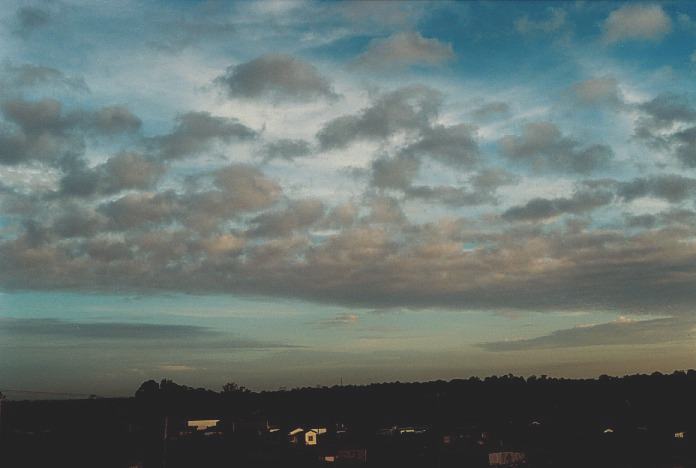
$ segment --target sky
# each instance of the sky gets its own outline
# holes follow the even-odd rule
[[[217,2],[85,1],[5,2],[0,12],[0,390],[15,399],[27,395],[13,390],[129,395],[149,378],[217,389],[230,380],[256,390],[286,387],[460,378],[504,374],[586,377],[693,368],[696,348],[696,5],[692,2]]]

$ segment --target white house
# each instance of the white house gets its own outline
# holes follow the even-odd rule
[[[187,420],[187,427],[190,429],[194,429],[197,431],[204,431],[207,429],[216,427],[219,422],[219,419],[209,419],[205,420]]]
[[[318,433],[311,429],[305,432],[305,444],[309,446],[312,446],[317,445]]]

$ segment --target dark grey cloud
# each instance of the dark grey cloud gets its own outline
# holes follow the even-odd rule
[[[189,112],[177,116],[175,126],[170,133],[149,139],[149,144],[159,153],[161,158],[165,160],[173,160],[198,155],[211,149],[215,143],[229,143],[233,141],[243,141],[257,138],[257,132],[241,123],[237,119],[210,115],[210,112]]]
[[[300,139],[279,139],[265,144],[260,152],[266,160],[281,159],[289,161],[302,157],[310,155],[312,152],[312,147],[308,141]]]
[[[624,318],[608,323],[575,327],[570,329],[558,330],[548,335],[527,339],[483,343],[478,346],[486,350],[498,352],[597,346],[626,345],[644,345],[692,341],[695,334],[696,321],[691,318],[677,318],[671,317],[647,320],[633,320]]]
[[[405,194],[408,198],[415,199],[422,199],[427,201],[450,206],[468,206],[492,203],[496,203],[497,199],[492,192],[486,191],[475,191],[467,187],[449,186],[434,186],[414,185],[406,189]]]
[[[84,152],[84,142],[81,136],[71,131],[79,125],[79,118],[74,115],[67,115],[63,113],[61,103],[52,99],[45,99],[34,102],[17,99],[0,102],[0,109],[4,117],[10,124],[0,125],[0,164],[13,165],[39,160],[57,164],[62,161],[79,157]]]
[[[10,99],[0,102],[0,110],[6,121],[0,123],[0,164],[15,165],[37,161],[56,166],[62,166],[79,164],[86,146],[85,140],[87,136],[96,138],[134,132],[140,127],[140,120],[124,107],[106,107],[91,111],[81,109],[65,111],[61,102],[54,99],[45,98],[34,101],[19,99]]]
[[[628,227],[639,228],[653,228],[658,224],[659,220],[657,216],[650,214],[646,214],[644,215],[626,215],[625,218],[626,224]]]
[[[226,72],[215,80],[230,97],[247,99],[266,98],[277,101],[305,101],[321,98],[334,100],[338,97],[329,80],[325,77],[311,64],[292,56],[280,54],[266,54],[253,60],[229,67]]]
[[[51,231],[39,224],[27,223],[18,237],[0,242],[0,284],[6,289],[68,289],[86,291],[112,290],[149,292],[158,291],[214,292],[300,298],[313,301],[364,307],[438,307],[458,309],[512,309],[545,311],[607,309],[630,313],[658,313],[665,310],[679,316],[691,314],[696,298],[693,282],[696,277],[696,249],[690,241],[693,232],[681,226],[632,232],[608,229],[588,230],[587,225],[514,226],[501,231],[474,220],[443,220],[427,225],[410,225],[396,199],[388,197],[371,197],[362,203],[367,213],[354,222],[355,209],[347,209],[342,229],[315,242],[295,231],[290,236],[246,243],[222,230],[206,232],[176,222],[165,229],[153,229],[153,223],[170,215],[167,209],[134,199],[129,210],[101,213],[109,222],[124,225],[123,236],[78,237],[56,240]],[[218,226],[226,218],[208,214]]]
[[[90,90],[82,77],[67,76],[59,70],[49,67],[38,65],[29,64],[15,65],[7,63],[0,72],[0,82],[5,90],[10,89],[17,89],[30,88],[42,86],[53,86],[60,87],[77,91],[86,91]]]
[[[412,199],[419,199],[435,203],[456,207],[498,203],[497,188],[507,185],[512,185],[518,182],[518,177],[502,169],[486,168],[472,175],[468,180],[468,184],[463,186],[438,186],[412,185],[403,189],[406,197]]]
[[[160,347],[168,342],[179,349],[262,349],[296,348],[298,347],[282,343],[261,341],[225,333],[206,327],[191,325],[180,325],[122,322],[99,322],[71,321],[49,318],[28,319],[22,318],[0,318],[0,333],[14,339],[19,339],[21,343],[27,346],[36,346],[37,340],[49,338],[54,341],[64,339],[73,343],[77,340],[97,341],[102,345],[108,346],[108,342],[123,341],[129,342],[129,346],[137,348]]]
[[[101,231],[105,225],[105,220],[102,216],[90,209],[77,205],[66,205],[64,211],[54,219],[51,230],[60,238],[91,237]]]
[[[384,195],[380,195],[368,198],[366,205],[369,209],[369,214],[361,219],[364,224],[391,225],[400,225],[405,223],[407,219],[398,200],[396,198]]]
[[[134,132],[140,129],[142,123],[140,119],[123,106],[108,106],[100,109],[93,113],[89,120],[89,125],[101,134],[114,134]]]
[[[676,122],[692,122],[696,121],[696,110],[692,105],[688,96],[669,93],[665,93],[657,96],[651,100],[638,105],[638,108],[646,114],[651,119],[651,123],[655,126],[661,128],[667,127]]]
[[[441,105],[442,97],[438,91],[424,86],[409,86],[381,95],[368,107],[364,109],[358,114],[342,116],[332,120],[325,124],[316,135],[322,149],[335,149],[345,147],[356,141],[363,140],[379,141],[389,137],[401,131],[419,131],[429,128],[433,120],[437,115]]]
[[[256,217],[251,220],[252,227],[248,232],[249,235],[255,237],[286,237],[292,234],[294,231],[307,228],[318,222],[323,216],[325,211],[325,207],[322,201],[317,199],[304,199],[302,200],[294,200],[284,209],[280,211],[266,212]]]
[[[454,53],[451,44],[442,42],[435,38],[426,38],[416,31],[396,33],[386,38],[373,39],[368,45],[366,50],[355,59],[354,65],[358,67],[382,70],[392,70],[413,65],[426,66],[435,66],[440,65],[454,58]]]
[[[99,208],[99,213],[108,218],[110,228],[117,231],[140,227],[145,225],[156,226],[164,224],[168,224],[174,220],[180,209],[179,200],[174,192],[164,192],[155,194],[145,194],[139,193],[129,194],[117,199],[103,203]]]
[[[627,182],[618,183],[617,193],[622,199],[628,202],[640,198],[649,196],[663,199],[672,203],[677,203],[685,200],[693,196],[696,190],[696,179],[673,174],[657,175],[642,178],[637,178]]]
[[[413,179],[417,176],[420,166],[420,162],[417,158],[405,155],[388,158],[378,158],[372,162],[370,184],[376,188],[385,189],[390,189],[405,190],[411,186]]]
[[[674,155],[684,166],[689,168],[696,167],[696,131],[694,126],[683,128],[683,124],[693,124],[696,120],[696,108],[690,95],[685,95],[670,93],[663,93],[650,100],[638,105],[638,109],[644,114],[637,119],[634,132],[636,138],[644,141],[655,148],[672,151]]]
[[[696,126],[691,127],[675,133],[673,138],[676,142],[676,155],[681,162],[687,167],[692,168],[696,167]]]
[[[352,202],[344,202],[332,208],[327,215],[322,224],[329,229],[338,229],[351,227],[354,223],[357,217],[359,210],[358,206]]]
[[[469,181],[473,188],[478,191],[494,191],[500,187],[517,184],[519,181],[519,176],[500,168],[491,167],[485,168],[472,175]]]
[[[566,213],[577,214],[582,214],[602,206],[610,204],[614,198],[614,194],[609,191],[597,191],[581,190],[576,192],[569,198],[564,197],[551,199],[537,198],[531,200],[525,204],[520,206],[514,206],[508,209],[502,214],[502,218],[508,221],[537,221],[559,216]]]
[[[479,159],[479,150],[476,138],[476,128],[466,124],[458,124],[450,126],[437,125],[422,129],[422,136],[419,140],[405,148],[402,152],[417,157],[429,157],[453,168],[469,168],[475,165]]]
[[[523,127],[521,135],[506,135],[497,142],[502,153],[511,160],[520,162],[530,166],[537,170],[587,174],[607,166],[613,158],[613,150],[609,146],[602,144],[583,145],[578,141],[562,134],[560,130],[553,124],[549,122],[528,123]]]
[[[188,339],[215,334],[210,330],[203,327],[184,325],[169,325],[138,323],[90,322],[72,322],[56,319],[22,319],[0,318],[0,331],[15,336],[43,336],[73,338],[115,339],[131,339],[135,340],[152,339]]]
[[[171,190],[155,192],[137,192],[127,194],[115,199],[105,201],[99,205],[98,212],[108,220],[108,230],[120,231],[167,226],[173,223],[182,224],[197,232],[210,231],[243,213],[253,212],[270,207],[278,200],[282,192],[280,186],[256,168],[246,165],[230,165],[217,170],[211,174],[213,187],[200,190],[193,188],[181,193]],[[129,182],[143,182],[143,178]]]
[[[91,196],[96,194],[103,195],[113,194],[126,190],[146,190],[154,187],[158,180],[165,172],[165,167],[161,162],[137,153],[121,153],[110,158],[104,163],[92,168],[78,167],[64,175],[60,181],[60,190],[61,194],[73,196]]]
[[[49,24],[51,20],[51,16],[49,12],[40,8],[33,6],[25,6],[18,9],[16,13],[17,23],[16,33],[22,36],[26,36],[35,30]]]

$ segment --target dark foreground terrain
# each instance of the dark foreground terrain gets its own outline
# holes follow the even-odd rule
[[[133,398],[48,401],[5,401],[2,407],[0,467],[304,467],[327,466],[400,467],[463,467],[510,466],[545,467],[696,467],[696,370],[665,375],[659,374],[579,380],[508,376],[422,383],[394,383],[254,393],[232,384],[220,392],[181,386],[169,381],[143,383]]]

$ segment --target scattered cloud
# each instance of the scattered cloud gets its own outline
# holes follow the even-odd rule
[[[638,3],[629,3],[611,12],[603,25],[603,41],[608,44],[612,44],[632,40],[641,40],[656,41],[660,40],[672,30],[672,21],[660,4]]]
[[[571,89],[577,103],[590,106],[605,105],[613,107],[617,107],[623,104],[624,100],[616,79],[609,76],[592,78],[574,84]]]
[[[527,123],[522,129],[521,135],[508,135],[501,138],[498,143],[502,153],[511,160],[530,166],[536,170],[558,172],[587,174],[608,166],[613,157],[613,150],[607,144],[594,144],[584,145],[576,139],[563,135],[555,124],[548,122]]]
[[[482,105],[476,108],[471,112],[472,116],[478,119],[488,119],[497,116],[504,116],[510,112],[510,107],[508,103],[504,102],[490,102]]]
[[[207,112],[188,112],[177,116],[175,126],[170,133],[149,139],[150,146],[157,151],[163,160],[179,159],[198,155],[211,149],[214,143],[229,143],[233,141],[242,141],[254,139],[258,133],[234,118],[215,116]]]
[[[339,97],[334,91],[330,81],[325,77],[311,64],[293,56],[278,54],[266,54],[253,60],[229,67],[226,72],[215,80],[231,98],[255,99],[260,98],[266,98],[276,101],[306,101],[320,98],[333,100]]]
[[[43,27],[49,24],[51,20],[51,16],[50,13],[43,9],[33,6],[25,6],[18,9],[16,13],[17,23],[16,33],[22,36],[27,36],[35,30]]]
[[[442,97],[440,92],[422,85],[415,85],[398,89],[378,96],[371,105],[357,114],[338,117],[324,124],[317,134],[321,148],[325,150],[343,148],[356,141],[363,140],[383,140],[401,131],[416,131],[429,128],[433,120],[437,115],[441,105]]]
[[[503,352],[597,346],[639,345],[646,345],[685,341],[692,341],[696,324],[692,318],[665,318],[642,320],[636,320],[620,316],[616,321],[594,325],[578,326],[574,328],[555,331],[551,334],[529,339],[483,343],[478,346],[488,351]]]
[[[404,67],[417,65],[422,66],[437,66],[453,59],[455,55],[451,44],[442,42],[434,38],[425,38],[418,31],[396,33],[386,38],[380,38],[372,40],[365,51],[355,59],[354,64],[359,67],[384,70],[392,70]]]

